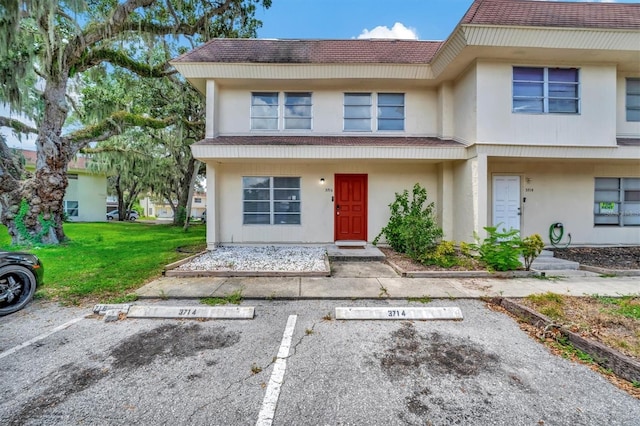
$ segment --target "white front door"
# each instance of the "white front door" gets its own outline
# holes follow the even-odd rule
[[[499,230],[506,229],[515,229],[520,230],[520,176],[493,176],[493,225],[498,226]]]

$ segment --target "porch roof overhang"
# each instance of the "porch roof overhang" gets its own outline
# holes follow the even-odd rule
[[[200,160],[214,160],[219,161],[230,160],[267,159],[296,160],[331,160],[346,159],[385,160],[463,160],[467,158],[466,145],[449,139],[441,139],[434,137],[383,137],[351,136],[220,136],[201,140],[191,146],[194,157]]]
[[[475,144],[468,147],[468,158],[472,158],[480,155],[485,155],[489,157],[521,158],[526,159],[549,159],[598,160],[603,161],[612,160],[631,161],[636,162],[640,165],[640,143],[626,142],[620,143],[620,139],[617,145],[611,146],[575,146],[541,145],[537,146],[529,145],[484,144]]]

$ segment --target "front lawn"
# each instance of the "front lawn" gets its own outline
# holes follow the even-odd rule
[[[70,241],[59,246],[46,246],[31,248],[26,250],[39,256],[45,267],[45,283],[38,291],[37,296],[58,299],[76,304],[82,299],[114,300],[123,298],[129,293],[151,279],[160,276],[163,266],[190,255],[189,253],[177,252],[177,247],[187,247],[190,252],[205,250],[205,227],[200,225],[191,226],[185,234],[181,227],[125,222],[103,223],[68,223],[63,226]],[[5,227],[0,225],[0,249],[14,251],[20,249],[9,245],[10,239]]]

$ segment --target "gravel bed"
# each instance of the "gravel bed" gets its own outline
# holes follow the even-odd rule
[[[321,247],[283,246],[262,246],[258,247],[236,246],[223,246],[199,256],[175,269],[186,271],[276,271],[289,272],[312,271],[322,271],[326,269],[324,261],[327,249]]]

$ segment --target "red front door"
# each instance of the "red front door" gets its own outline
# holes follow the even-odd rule
[[[337,174],[335,177],[335,199],[334,206],[335,240],[354,240],[367,241],[367,174]]]

